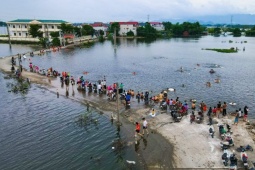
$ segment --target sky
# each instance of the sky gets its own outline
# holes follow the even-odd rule
[[[83,23],[90,22],[102,22],[125,21],[136,21],[140,22],[153,21],[166,21],[170,19],[179,19],[192,18],[210,15],[222,15],[245,14],[255,14],[255,0],[1,0],[0,7],[0,21],[9,21],[17,19],[50,19],[63,20],[74,23],[75,22]]]

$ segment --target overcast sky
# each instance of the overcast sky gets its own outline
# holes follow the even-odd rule
[[[222,15],[245,14],[255,14],[255,0],[1,0],[0,7],[0,21],[8,21],[18,19],[58,19],[70,22],[87,22],[100,21],[104,22],[117,21],[147,21],[149,16],[149,21],[154,21],[172,19],[181,19],[210,15]]]

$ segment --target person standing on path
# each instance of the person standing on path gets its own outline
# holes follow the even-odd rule
[[[238,110],[236,110],[234,122],[234,125],[237,125],[238,123],[239,115]]]
[[[222,107],[223,109],[223,116],[226,116],[227,114],[226,110],[227,106],[226,102],[225,101]]]
[[[149,133],[147,127],[148,129],[148,122],[144,119],[146,118],[141,119],[143,120],[143,131],[142,135],[144,135],[144,131],[146,130],[148,136]]]
[[[219,119],[219,115],[221,112],[221,103],[220,101],[217,105],[217,111],[216,115]]]
[[[248,121],[248,112],[249,110],[247,106],[245,106],[244,109],[244,114],[243,121]]]
[[[135,132],[136,130],[135,137],[137,137],[137,135],[143,136],[140,132],[140,125],[137,121],[136,124]]]

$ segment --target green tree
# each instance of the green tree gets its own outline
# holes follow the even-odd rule
[[[127,36],[131,37],[134,36],[134,32],[130,30],[131,31],[127,32]]]
[[[241,30],[239,28],[235,28],[233,31],[233,36],[238,37],[236,36],[241,36]]]
[[[100,29],[99,32],[99,33],[102,37],[104,35],[104,31]]]
[[[221,34],[221,30],[218,26],[217,28],[214,28],[214,34],[217,35]]]
[[[157,37],[157,33],[156,29],[151,26],[148,22],[146,22],[144,27],[141,27],[137,28],[137,35],[142,37],[149,38],[155,38]]]
[[[29,31],[29,35],[30,35],[34,38],[39,37],[39,38],[43,37],[43,31],[42,33],[39,29],[42,27],[37,24],[33,24],[35,25],[30,25]]]
[[[60,46],[60,42],[59,38],[55,37],[56,38],[53,38],[52,42],[51,42],[53,46]]]
[[[50,35],[52,37],[59,37],[59,32],[51,32]]]
[[[253,27],[249,30],[248,29],[245,33],[247,37],[248,36],[254,37],[255,35],[255,26]]]
[[[69,24],[61,23],[60,28],[60,30],[63,31],[61,32],[65,34],[68,33],[73,33],[74,29],[74,27],[73,26]]]
[[[165,31],[171,31],[172,27],[173,24],[170,22],[163,22],[162,24],[164,25]]]
[[[88,25],[83,25],[82,27],[85,32],[85,35],[89,35],[93,36],[95,31],[92,26]]]
[[[120,26],[118,22],[115,22],[111,24],[110,27],[110,33],[114,33],[114,29],[116,28],[116,35],[119,36]]]

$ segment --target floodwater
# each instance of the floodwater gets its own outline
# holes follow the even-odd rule
[[[161,91],[170,87],[176,89],[176,93],[168,93],[173,98],[180,97],[180,101],[195,99],[199,102],[204,101],[207,105],[212,107],[216,105],[219,101],[228,103],[235,102],[236,106],[229,106],[228,111],[234,111],[247,105],[251,111],[249,116],[253,117],[255,105],[255,92],[254,79],[255,75],[254,66],[255,60],[254,53],[255,39],[247,37],[220,37],[207,36],[200,38],[175,38],[167,40],[159,40],[151,42],[144,42],[138,39],[118,39],[117,47],[114,51],[114,45],[109,41],[102,43],[96,43],[89,48],[79,47],[64,49],[59,52],[52,52],[42,56],[36,56],[31,59],[33,63],[41,68],[47,68],[52,67],[60,72],[66,71],[77,78],[82,75],[88,80],[94,82],[102,80],[105,75],[108,84],[121,81],[126,89],[132,89],[136,91],[143,91],[147,90],[152,91],[152,95],[158,94]],[[213,51],[201,50],[205,48],[230,48],[232,47],[240,49],[237,53],[220,53]],[[212,67],[217,72],[213,74],[208,73]],[[22,63],[28,69],[28,59]],[[211,87],[207,87],[205,82],[211,82]],[[215,79],[220,79],[220,83],[215,83]],[[183,72],[179,71],[182,66]],[[234,41],[229,44],[229,40]],[[82,73],[87,72],[87,74]]]
[[[37,85],[33,85],[27,94],[17,94],[8,92],[9,90],[8,83],[16,83],[15,80],[8,79],[4,79],[4,75],[0,72],[1,100],[0,105],[1,109],[0,114],[0,144],[1,148],[0,153],[0,170],[18,170],[22,169],[26,170],[41,169],[86,169],[90,170],[99,169],[143,169],[138,158],[133,144],[127,145],[130,134],[120,131],[116,125],[110,122],[110,119],[103,114],[91,108],[63,97],[57,98],[55,94]],[[87,116],[87,121],[82,123],[78,120],[80,116]],[[128,165],[125,160],[135,161],[137,165]]]
[[[30,61],[42,68],[52,67],[60,72],[66,71],[77,78],[82,75],[89,81],[95,82],[106,77],[107,83],[122,82],[125,89],[133,89],[137,91],[149,90],[152,96],[169,87],[175,88],[176,92],[168,92],[171,98],[180,97],[180,101],[195,99],[199,102],[203,101],[209,106],[215,106],[219,102],[237,102],[236,106],[228,106],[228,111],[233,111],[246,105],[250,108],[249,118],[254,118],[255,89],[254,82],[255,71],[253,71],[255,61],[254,52],[255,39],[244,37],[217,37],[207,36],[200,38],[175,38],[167,40],[159,40],[151,42],[145,42],[135,39],[119,39],[115,51],[112,42],[96,43],[90,47],[79,47],[63,49],[58,52],[50,52],[42,56],[35,56],[22,61],[23,66],[27,68]],[[130,138],[129,134],[117,130],[116,126],[110,122],[106,116],[93,109],[88,112],[86,106],[62,97],[57,99],[56,95],[36,85],[32,85],[27,95],[8,93],[7,83],[15,80],[5,80],[3,74],[0,74],[1,96],[0,127],[1,131],[0,136],[0,169],[129,169],[141,169],[139,165],[130,167],[125,160],[134,160],[139,163],[136,152],[138,148],[132,144],[124,148],[123,147],[119,153],[111,149],[115,140]],[[14,45],[10,51],[8,44],[0,44],[0,57],[36,50],[37,47]],[[212,51],[202,50],[204,48],[230,48],[232,47],[241,49],[236,53],[229,54]],[[76,122],[81,114],[91,115],[91,122],[85,126],[81,126]],[[147,145],[146,141],[141,141],[140,150]],[[213,83],[216,78],[220,78],[220,83]],[[211,82],[212,87],[206,87],[206,82]],[[211,68],[215,70],[214,74],[208,73]],[[100,123],[95,123],[95,118]],[[182,66],[183,71],[179,72]],[[229,43],[230,39],[234,43]]]

